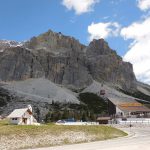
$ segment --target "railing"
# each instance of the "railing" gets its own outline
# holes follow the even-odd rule
[[[114,115],[116,116],[112,116],[110,117],[114,119],[117,118],[150,118],[150,115],[141,115],[143,116],[137,115],[124,115],[126,116],[120,115]]]

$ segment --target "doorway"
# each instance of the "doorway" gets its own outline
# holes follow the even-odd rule
[[[23,124],[27,124],[27,118],[22,118],[22,120]]]

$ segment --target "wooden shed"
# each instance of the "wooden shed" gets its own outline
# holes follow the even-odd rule
[[[97,120],[99,123],[100,124],[108,124],[108,121],[111,120],[111,117],[98,117]]]

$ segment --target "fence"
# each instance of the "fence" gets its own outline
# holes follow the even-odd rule
[[[150,124],[150,118],[127,118],[127,120],[123,120],[118,118],[117,120],[116,118],[116,123],[119,124]]]

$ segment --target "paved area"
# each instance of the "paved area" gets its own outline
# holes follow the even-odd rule
[[[51,147],[47,148],[43,148],[33,149],[36,150],[143,150],[150,150],[150,127],[142,127],[144,128],[136,127],[132,127],[130,131],[130,128],[124,128],[122,129],[130,134],[128,135],[130,136],[126,137],[115,139],[103,141],[95,142],[80,144],[69,145],[63,146]]]

